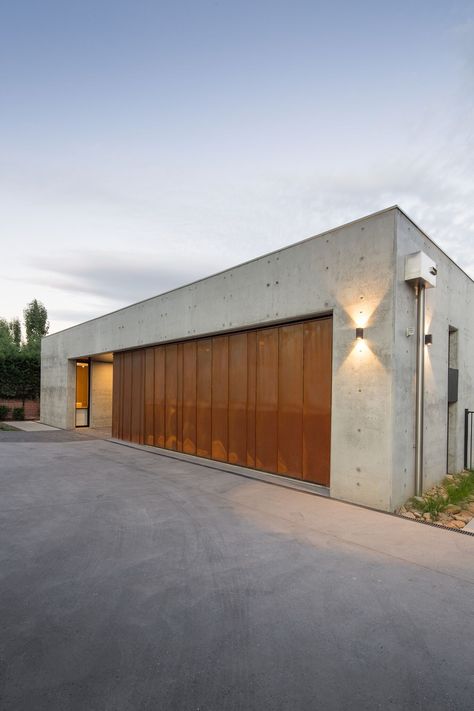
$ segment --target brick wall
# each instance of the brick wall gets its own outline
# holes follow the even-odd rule
[[[25,412],[24,420],[35,420],[39,419],[40,411],[40,404],[39,400],[25,400],[24,406]],[[23,407],[23,400],[5,399],[0,399],[0,405],[4,405],[8,407],[10,411],[6,419],[12,419],[12,409],[18,407]]]

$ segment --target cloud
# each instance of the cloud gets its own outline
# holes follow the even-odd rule
[[[161,260],[154,254],[111,253],[91,250],[69,251],[59,256],[36,256],[28,259],[27,264],[31,271],[27,281],[74,295],[86,295],[101,302],[105,299],[111,303],[111,307],[130,303],[144,299],[180,286],[206,275],[206,267],[197,263],[182,262],[178,254],[173,261],[168,256]],[[78,312],[61,310],[62,316],[75,314],[90,318],[92,312]],[[59,310],[55,316],[61,320],[68,320],[59,316]]]
[[[445,76],[433,77],[435,89],[410,94],[408,86],[393,85],[389,112],[380,112],[380,102],[369,95],[360,96],[359,102],[347,103],[345,114],[323,102],[314,115],[307,112],[295,126],[288,125],[277,142],[270,121],[266,135],[254,124],[248,137],[243,129],[221,150],[212,124],[212,141],[202,144],[190,137],[191,152],[184,162],[180,152],[160,156],[153,141],[146,145],[146,157],[126,150],[126,144],[113,151],[104,143],[103,153],[79,155],[83,144],[63,162],[57,157],[52,162],[29,152],[17,159],[18,149],[6,167],[3,232],[8,235],[9,249],[5,250],[3,276],[14,274],[3,298],[18,301],[10,310],[13,316],[27,298],[39,297],[48,305],[51,320],[67,326],[168,290],[397,203],[474,279],[474,22],[470,20],[452,30],[451,43],[456,43],[456,69]],[[320,120],[331,115],[332,126]],[[28,283],[33,291],[25,296]]]
[[[100,308],[95,311],[92,309],[63,309],[53,308],[48,311],[48,316],[50,321],[65,323],[80,323],[82,322],[103,314],[103,312]]]

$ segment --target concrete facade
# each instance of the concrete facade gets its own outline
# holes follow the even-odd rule
[[[474,406],[474,310],[474,283],[396,206],[191,284],[44,338],[42,345],[41,421],[64,429],[74,428],[75,359],[144,346],[331,313],[333,317],[333,346],[331,496],[391,511],[414,492],[414,426],[415,338],[406,336],[406,329],[416,327],[416,298],[414,289],[404,281],[405,256],[422,250],[435,260],[439,268],[438,287],[427,292],[427,330],[433,334],[433,347],[426,349],[425,488],[446,474],[448,415],[447,391],[449,328],[458,329],[451,358],[456,354],[460,375],[459,403],[450,406],[450,468],[455,472],[463,467],[463,408]],[[364,341],[355,341],[355,327],[364,326]]]
[[[406,338],[406,328],[415,325],[415,302],[412,288],[404,282],[404,259],[406,254],[422,251],[429,255],[438,265],[437,287],[426,292],[427,311],[426,332],[433,334],[433,345],[425,350],[425,425],[424,434],[425,488],[439,482],[448,470],[452,473],[462,470],[464,462],[464,408],[474,409],[474,282],[402,212],[396,211],[396,273],[394,339],[394,371],[393,375],[395,399],[393,424],[394,460],[393,499],[397,503],[412,494],[414,409],[412,405],[414,388],[415,350],[413,339]],[[450,431],[448,456],[448,389],[447,384],[449,357],[450,329],[455,329],[450,364],[459,369],[459,401],[449,406]]]

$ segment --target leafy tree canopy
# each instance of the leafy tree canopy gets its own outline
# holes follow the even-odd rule
[[[40,351],[41,337],[47,334],[49,327],[46,308],[42,303],[35,299],[24,309],[24,322],[26,334],[26,343],[22,343],[22,330],[19,318],[8,321],[0,317],[0,398],[39,398],[40,386]]]
[[[49,325],[46,307],[35,299],[28,304],[24,310],[24,323],[26,334],[26,344],[22,342],[22,327],[19,319],[15,318],[9,321],[0,317],[0,355],[12,355],[26,349],[29,353],[40,353],[41,338],[48,333]]]
[[[40,362],[39,355],[27,351],[29,350],[22,350],[15,354],[5,355],[0,354],[0,398],[34,399],[39,397],[40,391]]]
[[[0,317],[0,355],[10,355],[14,354],[19,351],[19,347],[16,343],[13,334],[10,323],[9,323],[4,319]]]
[[[22,347],[21,346],[21,326],[19,318],[15,318],[10,321],[9,326],[13,341],[18,348]]]
[[[41,338],[48,333],[49,325],[46,307],[35,299],[28,304],[23,313],[26,333],[26,341],[29,349],[39,352],[40,350]]]

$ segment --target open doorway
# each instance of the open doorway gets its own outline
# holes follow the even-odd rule
[[[75,387],[75,427],[89,428],[91,434],[100,432],[104,434],[111,430],[112,418],[113,353],[106,353],[97,355],[81,357],[76,360]]]
[[[89,421],[90,386],[90,359],[76,360],[76,386],[75,409],[75,427],[89,427]]]

